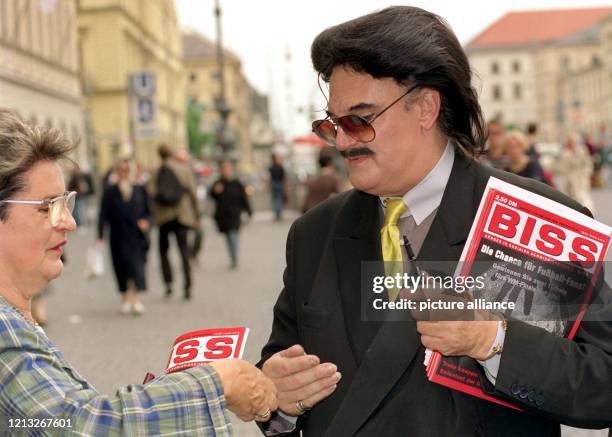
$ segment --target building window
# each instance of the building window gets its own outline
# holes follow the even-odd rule
[[[513,87],[514,98],[519,101],[522,97],[522,88],[520,84],[519,83],[515,83]]]
[[[499,65],[498,63],[494,61],[491,65],[491,72],[494,74],[498,74],[499,72]]]
[[[602,64],[601,60],[597,55],[593,55],[592,58],[592,66],[595,67],[600,67]]]
[[[190,75],[190,80],[191,82],[195,82],[197,80],[197,76],[193,71]]]
[[[502,99],[502,95],[501,86],[497,85],[494,85],[493,88],[493,100],[498,101]]]
[[[570,67],[570,61],[569,57],[565,56],[561,59],[561,70],[564,71],[569,71]]]
[[[514,61],[512,65],[513,72],[518,73],[519,73],[521,68],[520,66],[520,62],[518,61]]]

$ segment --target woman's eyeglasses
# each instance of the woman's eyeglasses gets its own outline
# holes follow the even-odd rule
[[[376,133],[372,123],[385,112],[419,86],[414,85],[398,98],[378,113],[368,120],[358,115],[351,114],[340,117],[331,117],[329,116],[325,119],[312,121],[312,131],[320,138],[328,144],[335,147],[338,125],[350,137],[362,143],[372,142],[375,139]]]
[[[15,200],[11,199],[5,200],[1,200],[0,203],[19,204],[39,205],[43,208],[48,210],[48,215],[51,226],[55,227],[59,226],[63,217],[63,213],[67,209],[70,214],[74,211],[76,194],[75,190],[70,192],[66,192],[62,195],[51,199],[37,200]]]

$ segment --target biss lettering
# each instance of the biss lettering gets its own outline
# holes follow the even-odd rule
[[[235,339],[231,337],[215,337],[207,340],[205,346],[202,350],[202,360],[218,360],[232,357],[233,347]],[[195,360],[197,358],[200,351],[201,339],[193,339],[182,342],[177,346],[173,363],[175,365]]]
[[[594,264],[599,250],[597,244],[592,240],[573,234],[568,236],[564,230],[547,222],[528,215],[523,216],[517,211],[500,204],[496,204],[486,231],[515,242],[518,235],[518,243],[533,250],[534,246],[540,252],[557,259],[563,254],[568,238],[572,238],[568,255],[569,261],[579,264],[586,269],[590,269]]]

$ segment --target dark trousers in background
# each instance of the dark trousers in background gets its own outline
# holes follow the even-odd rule
[[[189,299],[190,295],[191,284],[190,251],[188,241],[188,235],[190,228],[179,223],[178,220],[172,220],[159,226],[159,250],[161,261],[163,278],[167,288],[166,292],[169,294],[173,280],[173,275],[172,270],[168,256],[169,244],[169,237],[170,233],[174,233],[178,245],[183,267],[184,283],[185,297]]]

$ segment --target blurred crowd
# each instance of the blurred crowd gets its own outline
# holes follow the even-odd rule
[[[594,206],[590,189],[602,187],[605,183],[608,167],[612,161],[612,134],[605,125],[601,126],[596,139],[586,133],[571,132],[567,134],[560,145],[539,142],[537,124],[533,123],[528,125],[526,131],[513,127],[507,127],[499,120],[494,119],[487,123],[488,135],[486,153],[480,158],[483,163],[525,177],[532,178],[561,190],[588,208],[593,212]]]

